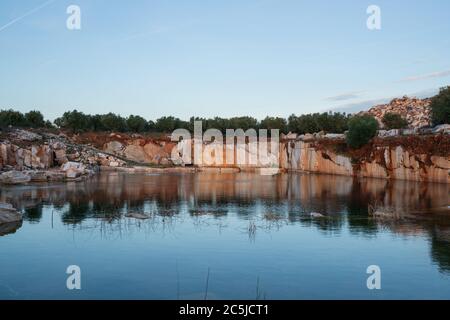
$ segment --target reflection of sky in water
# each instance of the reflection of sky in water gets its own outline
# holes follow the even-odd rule
[[[311,175],[281,175],[272,177],[247,174],[229,175],[221,174],[143,176],[139,175],[106,174],[87,182],[45,186],[8,187],[0,189],[0,201],[9,201],[24,212],[25,221],[17,231],[0,238],[0,298],[155,298],[160,299],[203,298],[208,267],[210,271],[208,295],[209,299],[220,298],[254,299],[258,296],[270,299],[335,298],[450,298],[450,224],[448,209],[448,186],[441,184],[395,183],[374,179],[357,181],[346,177]],[[82,290],[77,293],[65,289],[66,267],[72,264],[80,265],[82,272]],[[382,291],[369,291],[366,287],[366,268],[374,263],[382,268]],[[374,219],[368,216],[368,203],[396,210],[402,219]],[[127,219],[124,214],[131,212],[143,212],[151,217],[146,220]],[[310,218],[311,211],[325,214],[324,218]]]

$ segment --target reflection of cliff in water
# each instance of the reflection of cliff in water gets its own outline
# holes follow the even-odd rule
[[[16,222],[6,223],[0,224],[0,236],[3,236],[14,233],[22,226],[22,221],[18,221],[20,222]]]
[[[449,187],[445,184],[430,184],[407,181],[390,181],[379,179],[365,179],[355,180],[350,177],[323,175],[310,175],[288,174],[272,176],[263,176],[255,174],[187,174],[135,175],[116,173],[106,173],[85,182],[47,185],[34,185],[19,187],[5,187],[0,190],[0,201],[11,203],[24,213],[24,220],[38,223],[42,216],[42,206],[51,205],[53,210],[61,211],[63,222],[67,224],[78,224],[88,218],[101,218],[108,222],[118,220],[128,211],[148,212],[160,216],[176,216],[184,212],[192,216],[210,214],[219,219],[232,211],[238,218],[251,219],[256,215],[265,216],[284,220],[288,223],[298,223],[314,226],[325,233],[340,232],[346,227],[352,234],[370,237],[376,235],[382,228],[388,228],[393,232],[406,235],[425,234],[430,237],[432,257],[438,263],[442,270],[450,270],[450,226],[448,209]],[[409,219],[398,219],[390,221],[380,221],[369,216],[368,204],[388,207]],[[318,212],[327,216],[322,219],[307,219],[309,212]]]

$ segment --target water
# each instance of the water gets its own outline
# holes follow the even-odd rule
[[[254,174],[174,174],[154,175],[106,173],[85,182],[0,188],[0,201],[8,201],[25,213],[23,225],[0,230],[4,235],[0,237],[0,299],[205,299],[252,299],[335,299],[339,298],[372,299],[450,299],[450,226],[449,189],[447,185],[369,179],[357,181],[347,177],[320,175],[294,175],[261,176]],[[70,265],[80,265],[82,289],[70,291],[66,287],[66,268]],[[367,290],[368,265],[378,265],[381,269],[381,290]],[[396,219],[374,218],[368,214],[368,205],[388,208],[397,215]],[[141,220],[124,217],[128,211],[147,213],[151,219]],[[323,214],[322,218],[310,218],[311,211]]]

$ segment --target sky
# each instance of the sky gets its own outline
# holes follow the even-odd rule
[[[191,116],[212,117],[216,116],[227,117],[248,115],[261,119],[268,115],[286,117],[292,114],[301,114],[329,110],[354,110],[405,95],[429,96],[437,92],[439,88],[450,84],[450,0],[415,1],[397,0],[344,0],[340,1],[320,0],[220,0],[215,1],[149,0],[118,1],[102,0],[0,0],[0,109],[12,108],[20,111],[39,110],[48,118],[54,119],[65,111],[75,109],[88,113],[116,113],[126,116],[136,113],[150,119],[171,115],[187,120]],[[81,30],[69,30],[66,25],[68,5],[78,5],[81,11]],[[381,30],[368,30],[366,23],[369,16],[366,11],[369,5],[377,5],[381,11]]]

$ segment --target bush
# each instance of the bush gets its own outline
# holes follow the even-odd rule
[[[439,94],[433,97],[431,101],[431,106],[430,104],[431,109],[432,121],[433,125],[448,124],[450,123],[450,86],[446,86],[448,87],[441,88]]]
[[[407,120],[402,117],[398,114],[394,113],[387,113],[383,116],[382,121],[384,125],[387,130],[396,129],[400,129],[407,128],[408,124]]]
[[[0,113],[0,127],[16,126],[21,127],[25,127],[26,125],[26,120],[23,114],[20,112],[10,109],[8,110],[1,110]]]
[[[366,144],[376,135],[378,127],[378,123],[376,119],[372,116],[368,115],[364,115],[360,116],[355,116],[351,118],[348,123],[349,129],[347,135],[347,144],[352,148],[358,148]]]
[[[128,130],[127,123],[127,121],[122,117],[113,113],[107,113],[109,114],[102,115],[101,118],[101,123],[104,128],[108,131],[111,131],[124,132]]]
[[[76,132],[80,132],[88,130],[90,126],[91,121],[90,120],[90,116],[84,114],[84,113],[75,110],[69,111],[64,113],[62,117],[58,118],[54,121],[55,125],[62,128],[74,130],[72,131]]]
[[[42,128],[46,126],[46,121],[45,123],[44,117],[41,112],[33,110],[25,114],[25,119],[27,126],[35,128]]]
[[[342,113],[336,112],[338,113],[319,113],[300,115],[302,116],[291,115],[288,119],[288,131],[299,133],[299,134],[312,133],[323,131],[331,133],[343,133],[348,129],[348,125],[349,115]]]
[[[145,119],[140,116],[130,115],[126,120],[128,128],[130,131],[135,132],[142,133],[140,132],[148,131],[148,123]]]
[[[274,129],[278,129],[280,133],[287,133],[287,124],[286,119],[278,117],[266,117],[265,119],[261,121],[260,126],[261,129],[265,129],[269,130]]]

